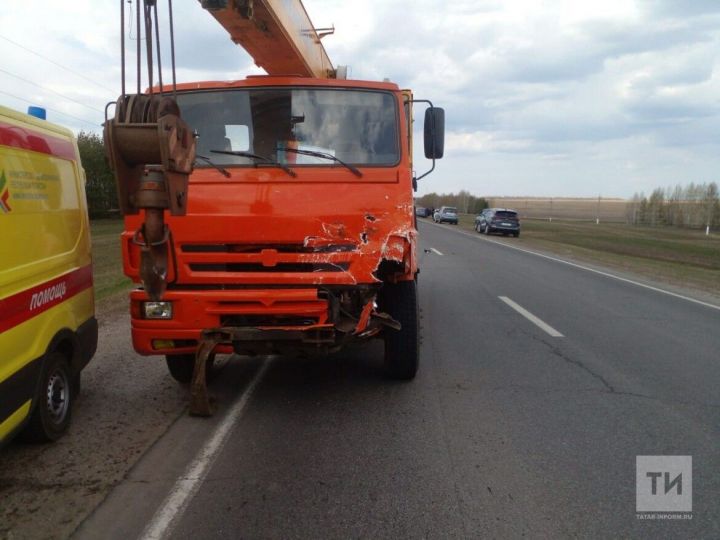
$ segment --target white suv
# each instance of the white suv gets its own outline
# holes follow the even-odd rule
[[[457,225],[458,221],[457,209],[454,207],[444,206],[435,212],[433,216],[433,220],[437,223],[441,223],[445,222]]]

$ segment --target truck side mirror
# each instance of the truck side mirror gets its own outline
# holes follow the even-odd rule
[[[425,111],[424,128],[424,149],[425,157],[429,159],[439,159],[443,157],[444,151],[444,123],[445,116],[443,108],[435,107],[430,107]]]
[[[431,101],[427,100],[412,100],[413,103],[423,102],[428,104],[429,108],[425,110],[424,129],[424,149],[425,157],[432,160],[432,166],[430,170],[419,176],[413,176],[413,189],[417,191],[417,182],[432,172],[435,168],[435,160],[443,157],[444,151],[444,130],[445,118],[444,109],[438,107],[434,107]]]

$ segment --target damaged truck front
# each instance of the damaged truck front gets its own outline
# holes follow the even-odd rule
[[[125,274],[146,285],[131,292],[132,336],[135,350],[144,355],[165,355],[170,373],[179,381],[205,384],[201,363],[212,363],[213,353],[266,354],[297,352],[303,349],[333,353],[352,340],[380,337],[385,340],[385,364],[389,377],[411,380],[418,369],[417,236],[413,207],[412,134],[412,95],[391,83],[262,76],[230,83],[195,83],[176,86],[177,113],[192,130],[196,153],[188,185],[169,193],[184,205],[183,214],[165,217],[160,241],[150,243],[147,226],[153,209],[146,197],[121,192],[126,207],[145,197],[144,208],[127,213],[122,243]],[[431,107],[425,113],[425,155],[432,159],[443,157],[444,111]],[[145,169],[138,185],[153,189],[152,170]],[[154,272],[164,281],[160,290],[147,276]],[[195,404],[192,408],[201,415],[207,406]],[[158,205],[161,214],[168,203]]]

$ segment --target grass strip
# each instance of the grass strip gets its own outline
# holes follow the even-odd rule
[[[90,224],[92,244],[94,286],[96,302],[130,289],[132,284],[131,280],[124,275],[120,247],[120,234],[123,229],[123,220],[93,220]]]
[[[526,219],[521,221],[521,238],[506,238],[506,242],[527,248],[546,251],[580,262],[588,262],[638,275],[650,280],[709,293],[720,298],[720,234],[705,235],[703,231],[664,227],[633,226],[624,224],[569,221],[543,221]],[[474,215],[461,216],[460,227],[474,231]]]

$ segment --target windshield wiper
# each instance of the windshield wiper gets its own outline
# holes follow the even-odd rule
[[[276,166],[280,168],[292,177],[296,177],[297,175],[294,171],[287,166],[270,158],[261,155],[243,151],[212,150],[210,150],[211,153],[215,153],[222,154],[244,157],[261,160],[266,163]],[[255,165],[257,166],[257,162]]]
[[[349,169],[352,173],[358,177],[362,177],[363,175],[361,171],[355,167],[351,165],[346,163],[335,156],[331,154],[323,152],[300,149],[288,148],[284,148],[284,151],[294,153],[316,157],[321,158],[329,159],[339,163]]]
[[[200,159],[204,161],[213,167],[226,177],[229,178],[231,177],[231,173],[224,168],[216,164],[206,156],[198,155],[196,153],[196,159]]]

